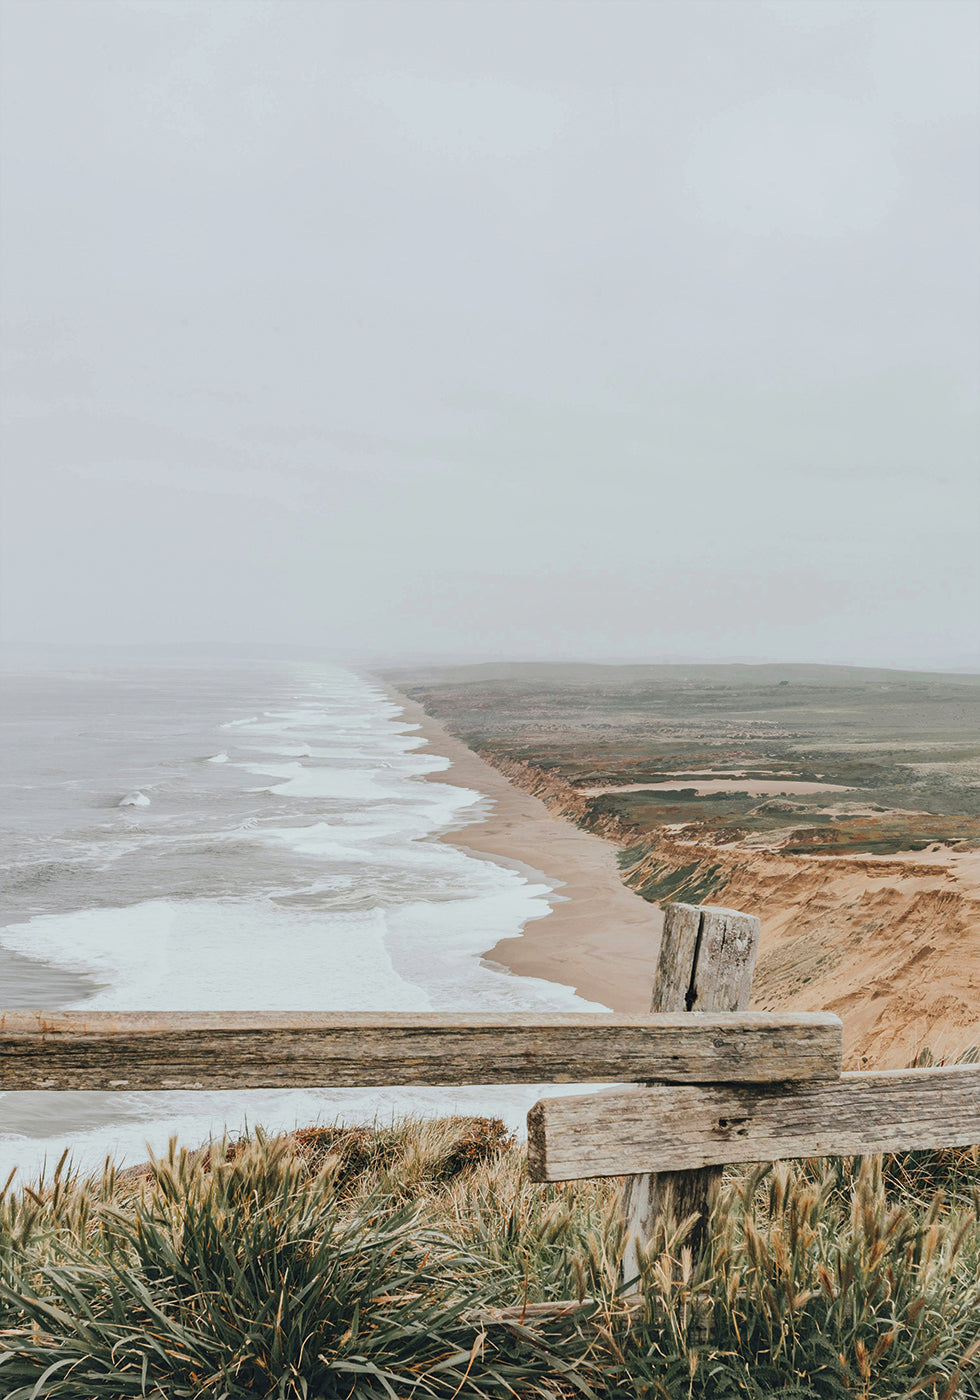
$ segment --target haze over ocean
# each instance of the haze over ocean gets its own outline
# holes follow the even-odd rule
[[[246,669],[85,670],[7,675],[2,689],[6,760],[0,795],[5,897],[0,953],[4,1006],[91,1009],[538,1010],[602,1009],[566,988],[484,966],[479,954],[550,910],[549,887],[429,837],[479,818],[485,807],[477,791],[422,780],[450,764],[428,749],[377,684],[341,667],[300,664]],[[281,1129],[343,1114],[362,1121],[408,1110],[500,1113],[516,1125],[538,1092],[532,1086],[509,1089],[134,1094],[54,1093],[1,1095],[0,1179],[16,1164],[29,1175],[70,1145],[77,1163],[94,1167],[109,1151],[125,1162],[143,1159],[147,1140],[159,1151],[175,1131],[186,1145],[250,1123]]]

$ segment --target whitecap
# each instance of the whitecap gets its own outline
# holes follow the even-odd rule
[[[208,761],[229,764],[213,785],[224,794],[236,768],[266,782],[270,798],[234,815],[225,832],[208,832],[212,843],[224,836],[252,847],[259,871],[271,847],[270,884],[258,897],[170,899],[168,890],[121,908],[90,908],[63,914],[42,914],[3,931],[10,949],[94,975],[101,987],[84,1008],[147,1010],[582,1010],[600,1009],[566,986],[515,976],[482,960],[484,951],[549,912],[555,890],[547,878],[503,867],[432,838],[482,817],[489,800],[474,788],[420,780],[451,765],[432,751],[383,692],[348,673],[313,669],[281,707],[221,726],[234,729],[234,760],[223,750]],[[340,1115],[352,1121],[404,1112],[498,1112],[515,1126],[539,1093],[532,1085],[456,1091],[432,1089],[271,1091],[216,1094],[94,1097],[86,1128],[66,1113],[59,1129],[54,1095],[31,1114],[12,1112],[0,1137],[0,1180],[18,1159],[31,1171],[47,1151],[55,1159],[66,1142],[94,1165],[107,1150],[138,1160],[148,1137],[158,1151],[173,1130],[193,1144],[225,1124],[237,1132],[245,1118],[273,1129]],[[283,854],[296,852],[297,880],[283,883]],[[158,845],[199,838],[192,828],[152,839]],[[147,794],[135,790],[122,800],[124,805],[146,806]],[[238,763],[244,743],[255,750],[255,762]],[[209,772],[197,757],[195,784]],[[216,735],[192,752],[206,754]]]

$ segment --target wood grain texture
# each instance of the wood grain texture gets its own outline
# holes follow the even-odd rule
[[[758,1014],[745,1016],[491,1015],[370,1013],[149,1013],[0,1011],[0,1090],[72,1089],[135,1090],[537,1083],[602,1083],[659,1080],[677,1082],[759,1082],[837,1077],[841,1060],[841,1024],[832,1014]]]
[[[660,1013],[728,1013],[748,1008],[761,928],[757,917],[722,907],[673,903],[665,906],[665,920],[651,1010]],[[691,1219],[695,1222],[687,1237],[687,1245],[695,1256],[705,1245],[708,1218],[720,1183],[720,1171],[714,1168],[630,1175],[624,1183],[620,1207],[624,1220],[623,1281],[630,1287],[640,1272],[639,1251],[656,1248],[684,1222]]]
[[[833,1082],[805,1085],[662,1085],[541,1101],[529,1113],[529,1169],[532,1180],[553,1181],[651,1171],[672,1173],[688,1167],[707,1168],[729,1163],[942,1148],[980,1143],[980,1068],[975,1064],[931,1069],[850,1073]]]
[[[738,1010],[748,1006],[760,934],[760,923],[757,917],[718,906],[694,906],[676,903],[666,905],[664,925],[656,979],[651,1004],[651,1012],[714,1012]]]
[[[700,907],[679,903],[669,903],[664,906],[664,920],[656,979],[652,994],[651,1013],[680,1013],[689,1010],[687,1003],[697,958],[702,911]]]
[[[710,1013],[739,1011],[748,1008],[761,932],[760,920],[755,916],[716,906],[701,906],[701,920],[698,951],[686,1007],[688,1011]]]

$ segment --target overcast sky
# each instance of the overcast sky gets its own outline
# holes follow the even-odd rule
[[[978,611],[978,13],[973,0],[751,0],[435,0],[219,0],[8,0],[3,9],[3,292],[6,352],[4,632],[10,641],[303,643],[335,656],[807,660],[954,668],[978,665]]]

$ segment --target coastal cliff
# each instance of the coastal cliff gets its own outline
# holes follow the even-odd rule
[[[902,1067],[923,1052],[953,1059],[980,1043],[980,678],[818,667],[588,667],[514,665],[436,670],[391,677],[403,692],[512,784],[542,801],[549,812],[611,843],[623,883],[654,907],[671,900],[736,906],[760,915],[764,932],[753,988],[760,1009],[831,1010],[843,1018],[847,1066]]]
[[[686,839],[663,832],[642,832],[618,816],[594,811],[580,789],[532,763],[481,750],[479,755],[517,785],[544,801],[551,811],[617,844],[623,881],[646,899],[717,903],[753,911],[762,919],[762,943],[754,983],[754,1004],[761,1009],[829,1010],[844,1021],[847,1067],[902,1067],[927,1048],[933,1056],[958,1055],[980,1042],[980,853],[939,848],[887,857],[801,855]]]

